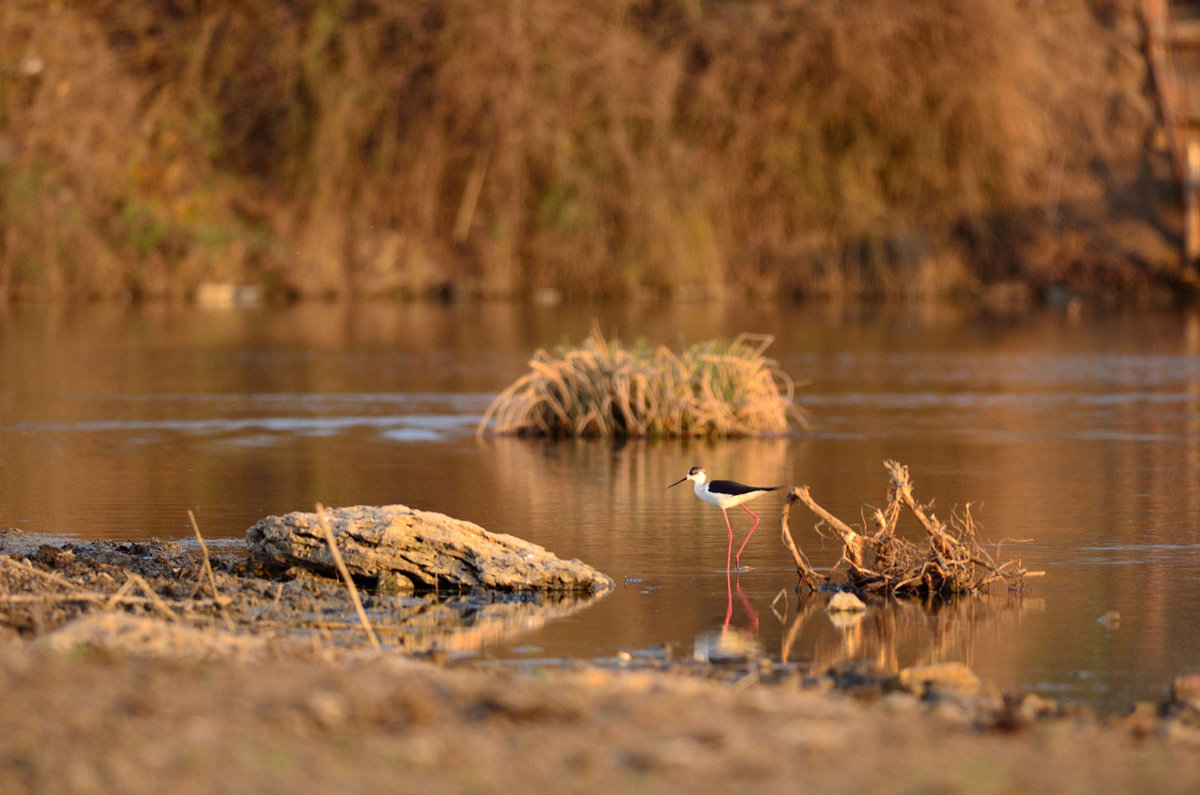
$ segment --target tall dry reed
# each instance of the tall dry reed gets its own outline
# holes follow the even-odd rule
[[[678,355],[664,346],[653,347],[642,341],[627,349],[594,330],[581,347],[560,347],[552,354],[540,348],[530,362],[531,370],[496,397],[481,420],[477,432],[510,435],[621,437],[710,437],[763,436],[787,433],[792,423],[805,425],[804,413],[794,404],[794,381],[763,353],[774,339],[768,335],[741,334],[733,341],[712,341],[693,345]]]

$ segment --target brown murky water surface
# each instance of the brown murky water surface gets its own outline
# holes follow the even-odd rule
[[[65,537],[129,539],[190,537],[189,508],[215,545],[238,545],[246,528],[264,515],[327,505],[403,503],[475,521],[594,564],[620,583],[616,591],[592,604],[485,634],[472,653],[529,661],[649,654],[703,655],[737,643],[802,666],[865,658],[887,668],[941,660],[961,660],[1001,687],[1019,687],[1109,710],[1163,694],[1172,676],[1200,662],[1200,316],[1074,317],[1054,312],[1005,322],[949,309],[868,313],[767,305],[674,304],[613,307],[451,306],[376,304],[205,311],[191,308],[20,306],[0,313],[0,526]],[[493,395],[522,373],[534,348],[582,339],[594,321],[609,335],[671,344],[753,331],[777,336],[770,353],[797,382],[814,427],[786,439],[721,442],[553,442],[474,439],[474,426]],[[985,536],[1045,575],[1020,594],[1000,592],[931,609],[914,604],[874,605],[862,620],[834,624],[815,601],[797,599],[794,573],[776,532],[780,496],[749,504],[764,520],[742,559],[752,568],[727,586],[724,565],[726,535],[720,512],[670,484],[698,463],[716,476],[769,485],[808,483],[818,501],[847,520],[884,501],[885,457],[910,465],[918,495],[942,515],[969,502]],[[833,564],[838,546],[811,533],[809,518],[796,511],[792,531],[817,566]],[[738,534],[749,528],[749,517],[739,509],[729,515]]]

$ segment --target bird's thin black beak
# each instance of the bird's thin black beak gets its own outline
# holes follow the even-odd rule
[[[670,488],[680,484],[687,480],[686,476],[682,478],[669,486],[666,488]]]

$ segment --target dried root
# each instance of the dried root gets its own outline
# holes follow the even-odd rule
[[[793,553],[802,585],[813,590],[830,583],[836,572],[845,564],[847,585],[859,592],[893,595],[948,595],[978,592],[1000,581],[1013,590],[1021,588],[1026,578],[1045,574],[1025,570],[1018,559],[998,563],[977,539],[969,505],[960,513],[954,512],[949,523],[943,523],[915,498],[908,468],[890,459],[884,464],[890,475],[887,508],[875,511],[871,519],[874,529],[869,535],[863,528],[856,529],[831,514],[813,499],[807,486],[791,489],[782,511],[781,524],[783,544]],[[843,544],[841,559],[826,573],[817,572],[793,540],[787,523],[791,506],[798,501],[803,502],[820,518],[816,528],[820,532],[827,529],[840,538]],[[924,544],[915,544],[896,535],[897,524],[905,510],[914,516],[925,532]]]

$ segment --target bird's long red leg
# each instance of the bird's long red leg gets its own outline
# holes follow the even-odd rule
[[[728,540],[727,561],[727,573],[730,568],[730,561],[732,553],[732,547],[733,535],[732,530],[725,507],[722,509],[727,527],[729,542]]]
[[[740,570],[740,554],[745,547],[754,531],[759,523],[759,517],[743,504],[741,507],[749,513],[754,519],[754,523],[752,527],[740,547],[737,553],[736,560]]]

